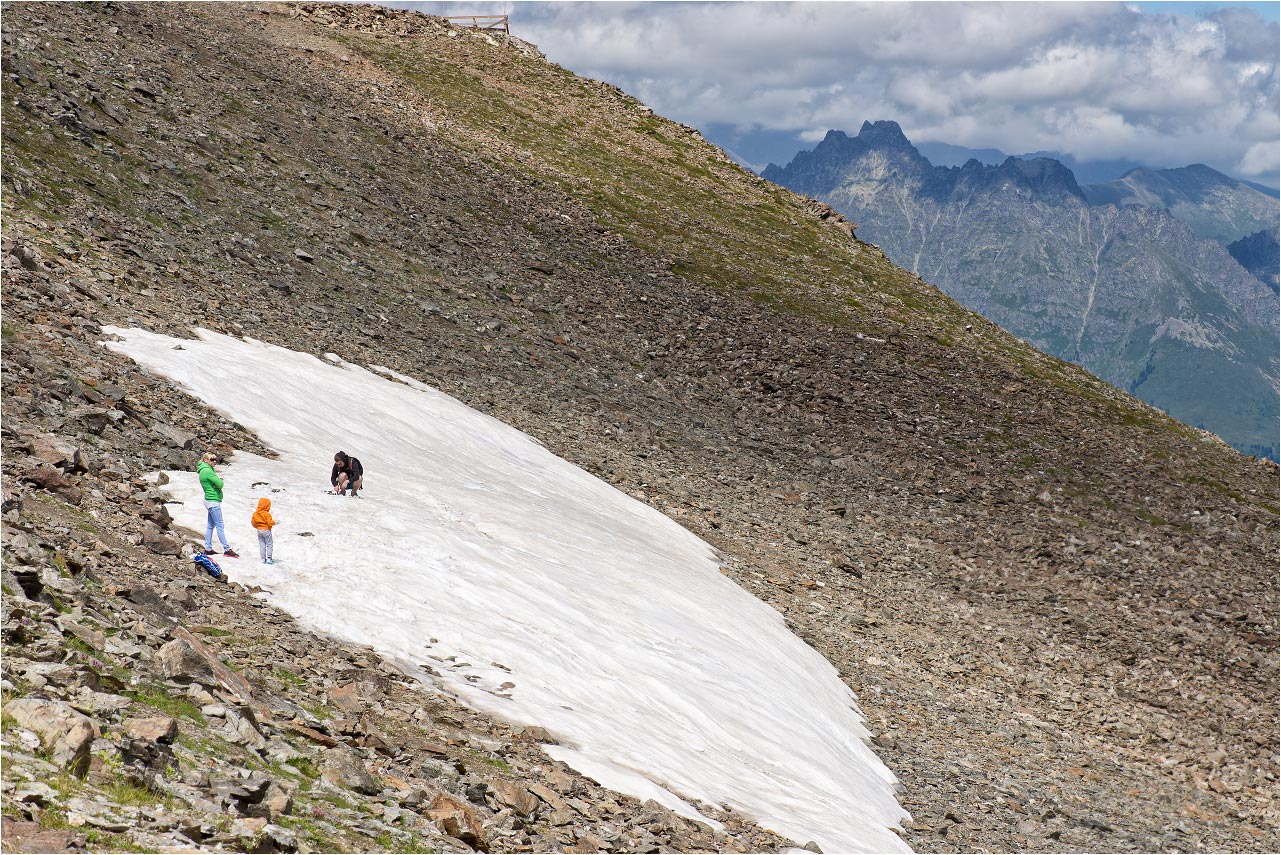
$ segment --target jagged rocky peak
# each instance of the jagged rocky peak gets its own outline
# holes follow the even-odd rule
[[[803,162],[809,156],[860,154],[869,149],[909,151],[920,156],[897,122],[890,120],[879,120],[874,122],[864,121],[858,134],[852,137],[844,131],[836,129],[829,129],[821,142],[809,151],[800,151],[788,165],[788,169],[799,161]],[[766,171],[784,169],[772,163],[767,166]]]
[[[1011,157],[998,167],[983,167],[979,168],[992,171],[995,178],[1012,180],[1018,185],[1040,195],[1049,196],[1067,195],[1076,197],[1084,201],[1085,197],[1071,170],[1058,160],[1047,158],[1024,159]]]
[[[900,164],[911,164],[928,171],[930,164],[911,143],[897,122],[890,120],[873,121],[864,121],[858,134],[852,137],[840,130],[830,129],[819,144],[812,150],[798,152],[784,168],[772,163],[761,172],[762,177],[801,192],[813,194],[841,175],[844,169],[870,152],[899,155]]]
[[[915,148],[903,132],[900,125],[896,122],[891,120],[879,120],[874,122],[865,121],[861,127],[857,138],[870,147],[897,149],[910,149],[915,152]]]

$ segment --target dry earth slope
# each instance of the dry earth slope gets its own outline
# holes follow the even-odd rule
[[[534,435],[554,451],[667,513],[726,552],[730,576],[779,610],[854,688],[914,819],[904,836],[919,851],[1277,851],[1277,472],[1024,345],[892,264],[814,204],[741,171],[691,129],[667,121],[612,86],[570,75],[518,40],[457,29],[424,15],[336,5],[18,4],[3,7],[5,846],[86,844],[90,847],[542,851],[770,850],[784,843],[738,820],[719,838],[569,773],[537,752],[537,738],[460,710],[429,689],[401,685],[368,653],[305,637],[284,617],[235,590],[194,576],[145,473],[190,464],[204,447],[255,448],[254,438],[99,347],[101,324],[140,325],[183,334],[194,324],[400,370]]]

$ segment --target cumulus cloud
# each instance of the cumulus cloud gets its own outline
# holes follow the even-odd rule
[[[509,12],[514,33],[538,45],[549,58],[578,73],[613,82],[669,117],[700,127],[731,126],[742,132],[787,132],[800,144],[820,138],[829,127],[856,131],[864,119],[895,118],[915,142],[935,141],[1008,151],[1059,150],[1083,159],[1132,159],[1158,166],[1199,162],[1276,184],[1279,152],[1278,26],[1245,7],[1224,7],[1198,18],[1182,14],[1145,12],[1122,3],[658,3],[614,2],[606,3],[468,3],[465,13]],[[441,3],[396,3],[440,15]]]

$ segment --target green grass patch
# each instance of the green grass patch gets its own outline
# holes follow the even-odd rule
[[[1192,475],[1187,478],[1187,482],[1198,484],[1206,487],[1213,491],[1225,496],[1233,499],[1242,504],[1248,504],[1249,500],[1244,495],[1213,479],[1202,476]]]
[[[82,639],[73,635],[64,636],[64,646],[70,649],[81,653],[89,657],[94,657],[98,655],[94,648]]]
[[[1137,518],[1155,526],[1170,526],[1174,524],[1169,521],[1158,515],[1149,512],[1143,509],[1136,509],[1134,513]]]
[[[65,830],[71,828],[67,820],[65,809],[60,806],[52,805],[40,811],[39,820],[39,824],[42,829],[49,830]]]
[[[285,684],[297,687],[308,685],[308,681],[304,678],[282,667],[277,666],[272,668],[270,674]]]
[[[315,795],[316,800],[324,802],[336,808],[358,812],[356,806],[342,797],[332,793],[323,793]]]
[[[332,716],[328,708],[322,704],[300,704],[301,707],[318,719],[323,720],[329,720]]]
[[[294,757],[285,761],[286,765],[291,767],[308,779],[318,779],[321,773],[314,761],[307,757]]]
[[[82,511],[59,497],[44,491],[32,491],[26,495],[26,499],[55,509],[57,513],[71,518],[73,525],[78,529],[90,533],[98,534],[99,530],[94,520]]]
[[[7,713],[0,713],[0,730],[5,731],[18,728],[20,724],[12,716]]]
[[[125,695],[139,703],[153,708],[168,715],[184,718],[202,724],[206,722],[206,718],[195,703],[188,699],[172,695],[160,687],[152,685],[147,685],[140,688],[126,691]]]
[[[168,795],[152,788],[138,783],[128,778],[121,777],[104,787],[105,792],[118,804],[129,806],[148,806],[160,804],[171,806],[173,801]]]
[[[90,846],[98,847],[107,852],[121,852],[140,853],[153,852],[150,848],[144,847],[131,839],[127,834],[119,833],[110,833],[95,829],[91,829],[85,832],[85,840]]]
[[[408,832],[401,837],[396,836],[389,832],[385,832],[372,837],[373,843],[382,851],[390,853],[433,853],[437,851],[424,845],[422,839],[412,832]]]

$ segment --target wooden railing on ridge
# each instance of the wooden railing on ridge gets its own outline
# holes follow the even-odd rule
[[[444,16],[445,20],[452,22],[459,22],[470,21],[469,27],[485,30],[500,30],[510,35],[508,15],[469,15],[467,16]]]

